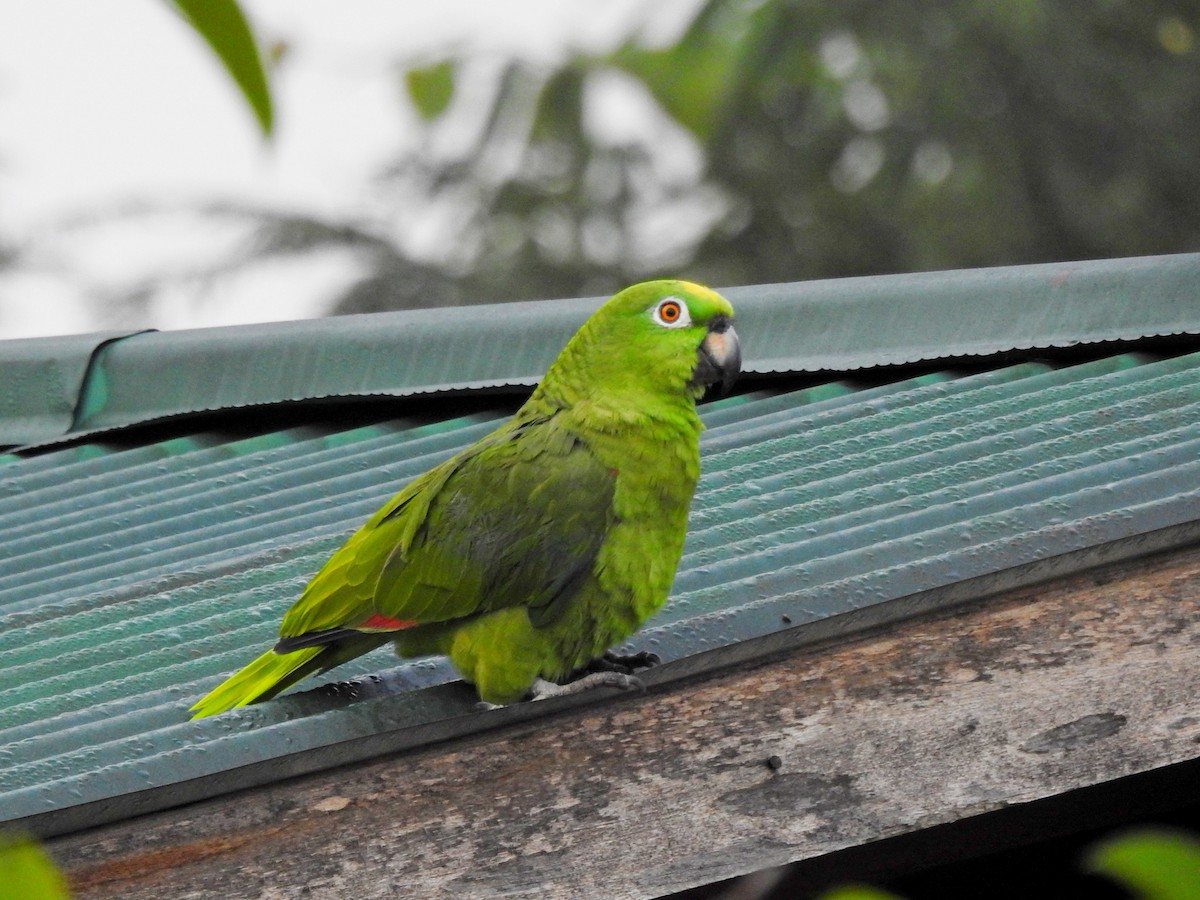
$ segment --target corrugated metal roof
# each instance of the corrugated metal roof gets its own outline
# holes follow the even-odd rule
[[[568,338],[602,300],[585,299],[386,313],[327,320],[173,332],[11,342],[19,351],[0,344],[0,369],[19,352],[31,377],[6,380],[7,404],[0,406],[0,446],[29,444],[196,412],[339,397],[404,396],[449,390],[514,388],[534,384]],[[738,330],[754,355],[745,366],[750,373],[836,372],[1037,347],[1060,347],[1200,332],[1200,253],[1173,256],[1066,263],[734,288],[725,291],[739,309]]]
[[[312,690],[195,723],[187,719],[190,703],[274,640],[279,618],[326,556],[400,485],[496,426],[493,412],[420,425],[400,420],[336,432],[305,426],[232,441],[206,431],[129,449],[87,443],[0,463],[0,535],[6,554],[0,574],[0,819],[21,819],[43,833],[64,831],[538,714],[551,707],[523,705],[481,714],[446,664],[436,659],[401,663],[384,650],[354,661],[321,680],[349,684]],[[1139,553],[1200,536],[1200,353],[1179,356],[1117,355],[1067,367],[1028,362],[967,374],[948,370],[873,386],[846,381],[796,391],[776,386],[705,407],[704,468],[685,554],[671,602],[631,646],[655,650],[668,661],[649,680],[675,679],[717,661],[749,656],[831,629],[902,616],[937,603],[1068,568],[1104,547]]]

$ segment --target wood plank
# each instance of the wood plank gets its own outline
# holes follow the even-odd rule
[[[635,696],[625,696],[461,740],[237,794],[55,840],[50,844],[81,898],[236,897],[651,897],[1200,757],[1200,547],[997,596],[946,613],[819,645],[772,661]]]

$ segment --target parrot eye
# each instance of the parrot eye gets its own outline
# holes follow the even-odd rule
[[[677,299],[668,297],[658,303],[651,311],[651,316],[656,324],[669,328],[678,328],[687,326],[691,324],[691,318],[687,306]]]

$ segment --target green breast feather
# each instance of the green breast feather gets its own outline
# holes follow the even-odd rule
[[[589,682],[616,683],[604,672],[563,687],[554,684],[596,660],[639,628],[666,601],[682,550],[689,506],[699,473],[697,397],[712,383],[728,389],[741,364],[729,303],[707,288],[679,280],[639,284],[618,294],[591,317],[568,344],[528,401],[508,423],[402,489],[328,560],[284,617],[278,644],[221,684],[192,708],[196,718],[272,697],[308,675],[326,670],[390,641],[402,657],[445,653],[486,702],[503,703],[588,686]]]

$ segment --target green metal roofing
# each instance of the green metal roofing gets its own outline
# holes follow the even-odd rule
[[[4,341],[0,346],[0,445],[24,444],[53,439],[73,429],[76,407],[83,392],[93,351],[123,334],[95,334],[90,335]]]
[[[340,431],[321,424],[326,407],[313,407],[312,424],[236,439],[223,436],[211,421],[171,438],[129,447],[92,440],[0,460],[0,820],[18,820],[44,834],[62,832],[543,713],[559,700],[476,713],[473,695],[440,659],[402,662],[383,650],[363,657],[272,702],[193,723],[186,716],[190,703],[274,640],[280,616],[331,551],[404,482],[484,434],[504,416],[499,402],[493,410],[425,422],[397,419]],[[925,372],[871,370],[804,388],[793,374],[760,379],[758,390],[704,406],[703,471],[681,569],[668,607],[630,644],[658,652],[667,663],[649,674],[650,684],[1108,560],[1200,540],[1200,340],[1151,352],[1095,353],[1092,360],[1037,361],[1031,353],[958,368],[949,363]],[[741,289],[738,327],[746,335],[767,335],[756,310],[773,322],[810,319],[801,288]],[[843,319],[817,325],[834,334],[870,333],[874,358],[911,354],[904,335],[889,352],[873,323],[878,307],[846,298],[822,313]],[[1152,295],[1186,257],[1146,262],[1144,283],[1125,260],[1130,289],[1158,311]],[[1078,333],[1110,340],[1157,329],[1084,320]],[[749,365],[765,372],[784,356],[778,340],[761,350],[746,336]],[[312,324],[309,340],[320,345],[325,323],[336,346],[354,319]],[[479,321],[503,320],[506,307],[470,309]],[[974,352],[950,343],[940,350],[944,360]],[[1173,333],[1195,331],[1182,307]],[[959,276],[984,291],[987,271]],[[894,281],[902,305],[913,280]]]
[[[332,398],[412,395],[451,390],[521,388],[535,383],[557,352],[601,300],[585,299],[400,312],[277,324],[0,343],[0,371],[5,372],[6,403],[0,406],[0,445],[23,445],[191,413]],[[726,292],[739,310],[739,331],[755,356],[746,362],[749,373],[838,372],[962,356],[984,356],[1012,350],[1200,333],[1200,253],[1172,256],[1053,264],[733,288]]]

